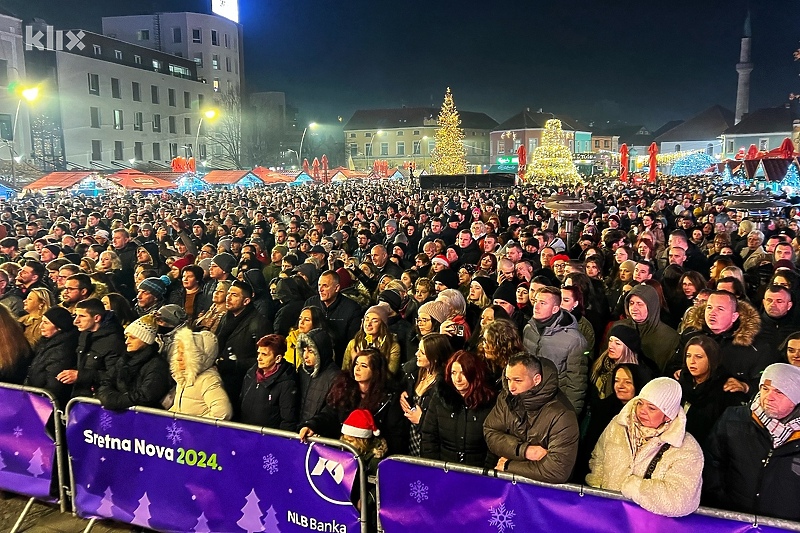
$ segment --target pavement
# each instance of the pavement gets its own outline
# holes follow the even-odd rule
[[[84,531],[89,521],[73,516],[71,512],[61,513],[58,506],[35,502],[23,522],[20,532],[33,533],[78,533]],[[7,494],[5,499],[0,499],[0,533],[6,533],[10,532],[20,514],[24,508],[28,499],[19,495]],[[130,532],[134,530],[132,526],[107,521],[95,522],[91,532],[96,533],[111,533]]]

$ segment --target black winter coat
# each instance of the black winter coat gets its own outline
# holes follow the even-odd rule
[[[484,420],[494,407],[495,399],[474,409],[468,409],[459,393],[442,380],[437,386],[436,391],[432,398],[422,426],[422,451],[421,456],[425,458],[469,465],[484,468],[494,468],[498,458],[490,452],[484,438],[483,429]]]
[[[304,307],[304,302],[295,300],[287,302],[280,307],[275,315],[273,324],[275,333],[279,335],[287,336],[292,327],[295,327],[298,321],[301,312]]]
[[[222,319],[217,333],[219,348],[216,364],[223,381],[225,389],[229,397],[235,399],[240,397],[244,375],[257,361],[257,349],[256,342],[262,337],[273,332],[271,325],[251,304],[245,307],[237,317],[231,312],[226,312]]]
[[[727,408],[740,405],[747,400],[747,394],[726,392],[723,389],[725,383],[732,375],[721,367],[706,381],[695,386],[691,375],[686,368],[682,369],[679,381],[682,389],[682,406],[690,405],[686,415],[686,431],[691,434],[705,450],[707,441],[716,421],[720,418]]]
[[[347,345],[354,336],[361,326],[361,320],[364,314],[364,310],[356,302],[351,299],[339,294],[331,305],[327,306],[321,302],[319,295],[312,297],[305,301],[305,306],[314,306],[320,308],[326,317],[333,337],[334,345],[334,359],[338,365],[341,365]]]
[[[281,360],[277,371],[258,384],[256,377],[258,365],[254,365],[245,375],[240,398],[241,408],[241,423],[295,432],[298,418],[298,406],[299,398],[297,382],[297,375],[292,364]]]
[[[155,408],[162,408],[161,401],[171,388],[172,383],[169,365],[165,359],[160,357],[158,345],[154,343],[134,352],[127,352],[116,360],[115,364],[109,368],[102,380],[96,395],[106,409],[123,410],[133,406],[141,406]]]
[[[796,495],[800,494],[800,476],[797,471],[800,460],[800,435],[797,431],[790,440],[775,450],[770,435],[760,422],[754,419],[749,405],[727,409],[715,426],[709,439],[705,459],[703,488],[704,496],[703,504],[750,514],[756,514],[796,521],[800,519],[800,509]],[[798,417],[798,408],[789,417]]]
[[[124,341],[123,329],[112,312],[106,312],[103,318],[99,330],[92,332],[80,332],[77,350],[77,366],[78,374],[77,379],[73,386],[73,397],[86,396],[92,397],[99,386],[104,373],[116,365],[116,361],[121,355],[127,353]]]
[[[54,395],[61,409],[65,408],[73,388],[55,378],[61,371],[75,368],[77,357],[76,351],[78,343],[78,330],[74,329],[70,331],[62,331],[50,338],[43,337],[35,346],[34,353],[25,381],[25,385],[46,389]]]
[[[304,427],[310,419],[320,413],[326,404],[326,398],[334,381],[341,371],[335,364],[333,360],[332,341],[329,334],[325,330],[317,328],[305,335],[300,333],[296,344],[298,357],[302,357],[303,350],[307,345],[316,355],[315,367],[311,368],[302,363],[298,371],[300,393],[300,415],[297,429]]]

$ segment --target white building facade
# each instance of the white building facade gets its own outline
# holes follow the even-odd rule
[[[30,120],[30,104],[19,93],[19,89],[32,84],[27,76],[24,57],[24,31],[21,19],[0,12],[0,90],[0,138],[0,161],[10,164],[12,152],[19,160],[26,158],[31,151]],[[6,86],[17,87],[16,91],[5,90]],[[16,118],[16,131],[14,131],[14,124]]]

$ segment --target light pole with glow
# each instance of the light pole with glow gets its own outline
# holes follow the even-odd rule
[[[318,125],[314,122],[310,122],[304,129],[301,138],[301,142],[297,153],[298,161],[298,167],[301,166],[300,160],[301,161],[304,138],[308,129],[313,129]]]
[[[375,137],[376,137],[383,134],[383,130],[377,130],[371,137],[371,139],[369,145],[369,150],[366,151],[370,154],[368,155],[373,158],[373,161],[375,158],[374,152],[373,149],[373,144]],[[365,158],[366,160],[367,156],[365,153]],[[367,166],[367,171],[369,168],[367,164]]]
[[[18,102],[16,109],[12,130],[11,140],[7,141],[11,162],[11,170],[12,184],[16,185],[16,173],[15,162],[21,161],[21,157],[18,161],[15,155],[16,153],[15,148],[16,132],[20,109],[23,101],[33,102],[39,95],[39,87],[28,87],[30,88],[25,88],[20,91],[21,97]]]
[[[199,121],[195,141],[195,143],[192,148],[192,155],[195,156],[194,151],[198,145],[200,132],[203,121],[205,119],[213,120],[217,117],[218,113],[215,109],[209,109],[203,112]],[[196,160],[195,163],[196,166]]]

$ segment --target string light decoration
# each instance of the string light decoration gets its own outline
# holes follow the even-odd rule
[[[686,156],[676,161],[672,167],[671,172],[672,176],[684,176],[701,174],[705,172],[709,167],[717,162],[715,158],[703,152],[698,152]]]
[[[527,182],[542,182],[560,185],[571,185],[583,182],[574,164],[572,155],[568,147],[564,143],[565,136],[561,125],[561,121],[557,119],[548,119],[545,124],[545,128],[543,132],[541,145],[534,149],[530,157],[525,176]]]
[[[448,86],[438,119],[438,128],[434,134],[435,145],[431,155],[434,174],[462,174],[466,172],[466,150],[463,144],[465,135],[463,130],[460,126],[461,122],[449,87]]]
[[[797,166],[794,164],[790,164],[785,178],[781,182],[777,182],[784,191],[790,196],[792,196],[800,192],[800,175]]]

